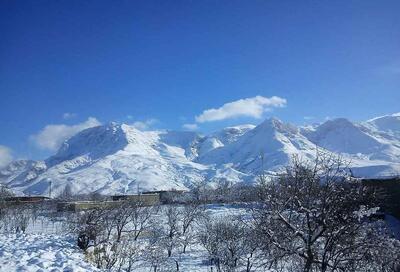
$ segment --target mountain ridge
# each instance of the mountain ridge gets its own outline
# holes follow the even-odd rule
[[[301,128],[274,118],[267,119],[257,126],[247,125],[228,127],[204,136],[195,132],[166,130],[160,131],[141,131],[129,125],[112,123],[83,130],[64,142],[56,153],[44,161],[14,161],[5,168],[0,170],[0,182],[10,187],[19,194],[48,194],[51,182],[53,195],[59,195],[67,188],[74,193],[87,193],[96,192],[104,194],[122,194],[143,191],[176,189],[187,190],[203,182],[214,184],[222,179],[234,182],[253,182],[262,169],[278,172],[288,163],[294,155],[309,159],[315,158],[316,150],[339,153],[352,162],[353,171],[358,175],[372,177],[384,175],[397,175],[400,170],[400,114],[395,114],[374,118],[363,122],[355,123],[343,118],[329,120],[311,129]]]

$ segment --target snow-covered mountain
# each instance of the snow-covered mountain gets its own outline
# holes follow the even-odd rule
[[[391,140],[385,137],[385,134],[380,134],[366,126],[362,124],[355,124],[344,118],[340,118],[338,119],[330,120],[310,131],[304,131],[303,134],[311,141],[315,144],[328,150],[333,152],[350,154],[354,156],[363,157],[372,160],[382,160],[395,162],[399,161],[400,149],[396,140]]]
[[[388,115],[374,118],[367,121],[364,124],[373,128],[378,132],[382,132],[392,136],[400,138],[400,112],[390,115]]]
[[[83,130],[65,142],[56,154],[44,161],[15,161],[0,171],[0,182],[6,184],[20,194],[49,194],[50,186],[54,196],[60,194],[67,188],[74,193],[83,193],[98,192],[104,194],[120,194],[141,191],[180,189],[188,189],[203,181],[212,182],[221,179],[227,179],[233,182],[251,182],[261,170],[278,171],[290,161],[294,154],[306,159],[314,159],[317,149],[340,153],[352,162],[352,166],[356,175],[365,176],[394,175],[400,173],[400,113],[376,118],[360,123],[355,123],[343,118],[328,121],[318,126],[303,128],[284,123],[276,118],[267,119],[258,126],[246,125],[226,128],[205,136],[193,132],[175,131],[140,131],[129,125],[112,123]]]
[[[47,168],[45,163],[41,161],[23,160],[19,160],[12,162],[5,168],[0,170],[0,182],[12,182],[11,187],[19,186],[23,186],[27,183],[37,178],[41,173],[45,172]]]
[[[346,119],[342,118],[327,121],[321,125],[311,128],[303,129],[301,133],[316,145],[332,152],[343,154],[346,158],[352,162],[353,169],[355,174],[361,176],[390,176],[400,174],[400,138],[395,138],[400,132],[400,118],[394,115],[375,118],[361,123],[353,123]],[[385,130],[379,130],[379,124],[386,123]]]
[[[136,192],[139,187],[139,190],[185,189],[194,182],[199,182],[204,178],[203,173],[208,167],[190,161],[185,155],[185,150],[176,144],[169,145],[161,141],[161,138],[172,140],[175,135],[169,135],[165,132],[142,132],[128,125],[111,123],[107,125],[90,128],[82,131],[65,142],[56,154],[45,161],[47,169],[35,179],[22,179],[9,175],[2,181],[15,189],[24,193],[39,194],[48,194],[50,181],[54,195],[60,194],[67,186],[73,193],[80,193],[97,192],[106,194]]]
[[[279,120],[275,118],[271,118],[266,120],[255,128],[249,130],[235,141],[221,147],[214,149],[199,157],[197,161],[207,165],[211,164],[218,165],[231,164],[233,168],[246,173],[255,174],[259,172],[262,168],[270,170],[276,170],[288,163],[292,155],[299,154],[311,159],[315,153],[315,146],[309,140],[299,133],[299,129],[292,125],[283,123]]]
[[[197,146],[198,156],[202,156],[212,150],[218,148],[228,145],[236,141],[244,134],[256,126],[248,124],[247,125],[243,125],[232,127],[228,127],[200,139]]]

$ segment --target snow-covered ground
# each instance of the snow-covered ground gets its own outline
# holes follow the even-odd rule
[[[0,272],[25,271],[36,271],[40,272],[51,271],[101,271],[88,261],[82,250],[77,247],[76,242],[76,238],[69,234],[66,227],[67,223],[63,217],[59,217],[57,220],[41,215],[35,221],[30,223],[25,234],[0,233]],[[179,260],[180,271],[206,272],[211,271],[211,265],[207,262],[208,257],[207,251],[199,244],[189,246],[185,254],[174,254],[172,258],[166,259],[165,263],[160,271],[175,271],[175,260]],[[206,206],[206,212],[211,220],[221,217],[228,216],[243,216],[250,215],[249,208],[243,205],[235,205],[214,204]],[[389,216],[387,218],[388,225],[398,238],[400,238],[400,221],[393,217]],[[151,270],[151,266],[142,259],[134,263],[132,271],[143,272],[147,272]],[[157,221],[162,225],[165,219],[160,213],[156,217]],[[268,271],[263,268],[255,266],[253,271]],[[144,240],[142,246],[147,244]]]
[[[25,233],[0,233],[0,272],[25,271],[45,272],[50,271],[100,271],[92,264],[87,259],[82,250],[77,247],[75,238],[67,232],[67,225],[63,217],[49,219],[48,217],[41,215],[35,221],[30,223]],[[206,272],[210,271],[210,267],[207,263],[207,251],[199,245],[192,245],[188,247],[186,254],[179,254],[180,271]],[[249,211],[245,206],[233,205],[214,204],[206,206],[206,213],[212,217],[217,217],[229,215],[243,215]],[[134,266],[134,271],[143,272],[147,272],[151,269],[148,264],[138,261]],[[164,264],[164,269],[174,268],[175,264],[173,258]],[[164,219],[157,214],[157,218],[161,223]]]
[[[86,261],[82,252],[75,244],[72,238],[64,235],[42,234],[34,234],[2,234],[0,237],[0,271],[8,272],[17,271],[33,271],[37,272],[41,271],[45,272],[50,271],[98,271],[95,267]]]

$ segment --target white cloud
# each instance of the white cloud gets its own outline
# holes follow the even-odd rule
[[[8,147],[1,145],[0,146],[0,169],[6,166],[13,160],[12,151]]]
[[[304,116],[303,119],[306,120],[311,120],[315,118],[312,116]]]
[[[142,131],[147,130],[152,126],[158,122],[158,120],[153,118],[142,121],[137,121],[132,124],[131,125],[137,129]]]
[[[200,115],[195,117],[196,121],[200,123],[223,120],[231,118],[240,117],[246,117],[261,118],[263,113],[267,111],[271,110],[276,107],[284,107],[287,103],[286,99],[275,96],[269,97],[258,96],[250,98],[242,99],[224,104],[224,105],[219,108],[215,109],[214,108],[205,110]]]
[[[67,112],[63,114],[63,119],[67,120],[70,119],[74,118],[78,115],[75,113],[71,113]]]
[[[193,131],[193,130],[197,130],[198,129],[198,125],[196,124],[184,124],[182,127],[183,129]]]
[[[34,135],[30,136],[31,141],[33,141],[36,146],[42,149],[45,149],[53,151],[57,150],[65,140],[66,140],[77,133],[85,129],[101,125],[101,124],[97,119],[93,117],[89,117],[86,121],[75,125],[56,124],[46,125],[41,131]]]

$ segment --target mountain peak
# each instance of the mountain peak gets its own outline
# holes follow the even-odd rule
[[[128,143],[127,137],[124,129],[126,125],[122,125],[112,122],[105,125],[90,128],[86,129],[71,137],[70,139],[66,140],[55,155],[46,160],[46,164],[50,167],[62,161],[69,160],[84,155],[88,156],[92,160],[115,152],[124,148]]]
[[[314,158],[316,146],[328,151],[343,153],[346,158],[354,162],[354,167],[363,172],[354,172],[366,176],[385,175],[400,170],[400,136],[400,113],[372,119],[362,124],[354,123],[344,118],[333,119],[312,128],[299,130],[296,126],[283,122],[276,117],[269,118],[257,126],[247,125],[228,127],[204,136],[200,135],[195,132],[167,131],[141,131],[130,125],[111,122],[104,125],[85,129],[64,142],[56,154],[43,162],[25,161],[15,162],[5,169],[0,171],[0,182],[8,184],[17,192],[33,194],[44,194],[49,192],[49,180],[53,181],[52,188],[54,195],[60,194],[68,185],[74,193],[82,193],[97,192],[107,194],[136,192],[138,186],[142,190],[188,189],[195,184],[204,180],[213,180],[223,177],[235,181],[252,181],[260,169],[274,171],[278,171],[291,160],[293,154],[309,160]]]
[[[397,136],[398,140],[400,136],[400,112],[398,113],[394,113],[394,114],[377,117],[366,121],[364,124],[374,130],[383,132],[388,133],[395,136]]]
[[[274,131],[281,133],[288,134],[297,134],[299,130],[298,129],[297,127],[288,123],[283,122],[279,119],[275,117],[272,117],[265,120],[265,121],[255,128],[255,130]]]
[[[354,124],[352,122],[345,118],[333,118],[335,119],[328,120],[322,124],[321,125],[327,124],[332,125],[349,126],[353,126]]]
[[[373,152],[379,148],[380,144],[377,140],[362,130],[360,126],[353,123],[347,119],[343,118],[338,118],[331,120],[329,120],[318,126],[312,131],[304,132],[307,138],[315,144],[328,150],[334,152],[347,153],[352,154]]]
[[[266,128],[268,127],[273,128],[277,128],[283,125],[283,122],[279,119],[275,117],[272,117],[265,119],[261,124],[256,127],[262,127]]]

